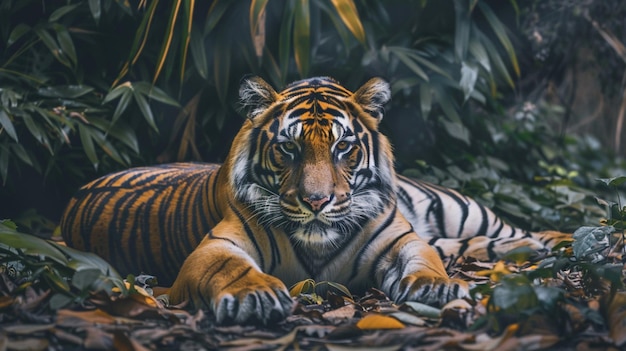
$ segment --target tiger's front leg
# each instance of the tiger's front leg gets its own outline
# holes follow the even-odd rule
[[[170,301],[174,304],[189,300],[196,308],[207,306],[214,312],[218,323],[258,323],[265,324],[283,319],[290,314],[294,303],[286,287],[282,281],[261,271],[250,255],[227,239],[212,239],[207,236],[185,261],[170,291]]]
[[[469,296],[469,287],[467,282],[459,279],[453,279],[449,277],[437,252],[414,233],[410,233],[398,240],[383,257],[377,271],[377,277],[383,290],[387,292],[393,300],[399,303],[406,301],[416,301],[431,305],[442,306],[451,300]]]

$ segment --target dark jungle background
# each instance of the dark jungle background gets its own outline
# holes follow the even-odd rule
[[[607,211],[594,197],[612,190],[596,179],[624,175],[624,116],[626,112],[626,3],[619,0],[507,0],[375,1],[371,0],[133,1],[111,0],[67,1],[0,0],[0,218],[11,218],[22,231],[47,236],[53,232],[65,203],[78,187],[100,175],[133,166],[178,161],[222,162],[244,117],[237,102],[240,78],[248,74],[259,75],[279,89],[294,80],[317,75],[332,76],[353,91],[374,75],[388,79],[394,92],[381,128],[393,140],[399,171],[455,188],[494,208],[496,212],[524,228],[572,230],[584,224],[596,224]]]

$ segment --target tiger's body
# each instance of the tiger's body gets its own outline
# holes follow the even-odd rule
[[[131,169],[101,178],[82,188],[69,204],[61,223],[62,232],[68,245],[100,254],[123,272],[147,272],[156,274],[161,282],[174,282],[169,296],[174,303],[189,300],[197,307],[210,306],[220,322],[264,322],[282,318],[289,313],[293,303],[285,286],[307,278],[343,283],[355,292],[375,285],[397,301],[416,300],[437,305],[469,294],[467,282],[447,277],[440,256],[467,255],[487,260],[521,245],[541,249],[564,237],[561,233],[528,233],[505,224],[488,209],[452,190],[396,175],[389,142],[378,130],[383,104],[390,98],[388,84],[375,78],[353,93],[328,78],[315,78],[294,83],[279,93],[257,77],[243,82],[241,98],[250,108],[249,118],[237,135],[224,165],[183,163]]]

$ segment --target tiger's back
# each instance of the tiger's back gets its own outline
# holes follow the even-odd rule
[[[184,260],[203,238],[207,231],[222,219],[222,202],[216,180],[221,165],[215,164],[176,163],[150,167],[139,167],[104,176],[82,187],[69,202],[61,221],[61,230],[67,245],[81,250],[93,252],[104,258],[123,274],[130,273],[137,274],[142,272],[158,275],[159,283],[168,285],[173,282]]]

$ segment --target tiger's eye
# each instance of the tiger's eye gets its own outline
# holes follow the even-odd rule
[[[290,153],[297,151],[297,146],[294,142],[288,141],[287,142],[283,142],[279,144],[280,148],[285,152],[289,152]]]
[[[349,142],[345,141],[341,141],[336,144],[336,149],[339,151],[344,151],[350,148],[351,144]]]

